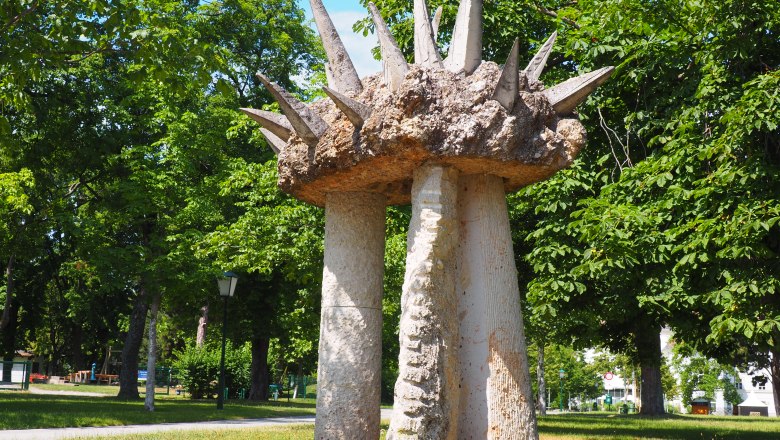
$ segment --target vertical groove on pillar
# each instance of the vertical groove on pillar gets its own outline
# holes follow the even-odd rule
[[[518,284],[502,178],[490,175],[461,176],[459,187],[458,199],[461,236],[458,261],[460,273],[458,287],[460,330],[462,347],[459,358],[463,377],[461,402],[459,438],[517,439],[530,440],[538,438],[529,374]]]
[[[385,236],[385,214],[386,196],[374,193],[347,192],[327,194],[325,213],[325,248],[319,350],[317,410],[315,439],[377,439],[380,432],[380,405],[382,302]]]
[[[415,171],[412,192],[412,217],[408,233],[406,270],[401,301],[399,375],[395,388],[394,413],[387,436],[388,440],[405,438],[442,439],[457,439],[458,391],[459,373],[457,357],[458,330],[457,303],[454,290],[457,270],[455,261],[458,235],[457,208],[456,204],[458,172],[453,168],[436,165],[425,165]]]

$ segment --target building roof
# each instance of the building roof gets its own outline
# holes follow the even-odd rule
[[[747,399],[738,405],[740,407],[768,407],[768,405],[764,402],[760,400],[759,399],[759,398],[752,394],[751,394],[746,398]]]

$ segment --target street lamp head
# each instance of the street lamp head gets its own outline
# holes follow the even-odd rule
[[[559,372],[559,376],[562,380],[565,376],[565,371],[564,369],[560,369]]]
[[[217,280],[218,282],[220,296],[225,297],[232,297],[234,293],[238,278],[238,276],[234,273],[229,271],[223,273],[223,278]]]

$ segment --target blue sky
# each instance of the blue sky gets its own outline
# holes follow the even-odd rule
[[[352,32],[352,25],[357,21],[367,16],[367,12],[357,0],[322,0],[355,66],[358,73],[361,78],[381,70],[381,63],[373,59],[371,49],[377,45],[377,38],[372,33],[367,37]],[[299,5],[304,9],[308,18],[312,19],[309,0],[298,0]]]

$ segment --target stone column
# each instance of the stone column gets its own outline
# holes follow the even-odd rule
[[[424,165],[414,172],[412,192],[412,217],[408,233],[406,270],[401,301],[399,375],[395,388],[394,412],[387,439],[457,439],[458,382],[457,347],[458,340],[457,301],[455,295],[458,224],[456,203],[458,171],[454,168],[437,165]]]
[[[386,197],[380,194],[360,192],[339,192],[327,194],[325,206],[325,248],[319,350],[317,412],[315,431],[315,439],[375,439],[379,437],[380,421],[380,403],[382,306],[385,228],[385,213]]]
[[[470,175],[461,177],[459,182],[458,203],[460,234],[458,254],[459,278],[457,287],[460,342],[459,358],[462,377],[458,439],[518,439],[529,440],[538,438],[531,388],[521,311],[519,290],[503,182],[502,178],[491,175]]]

